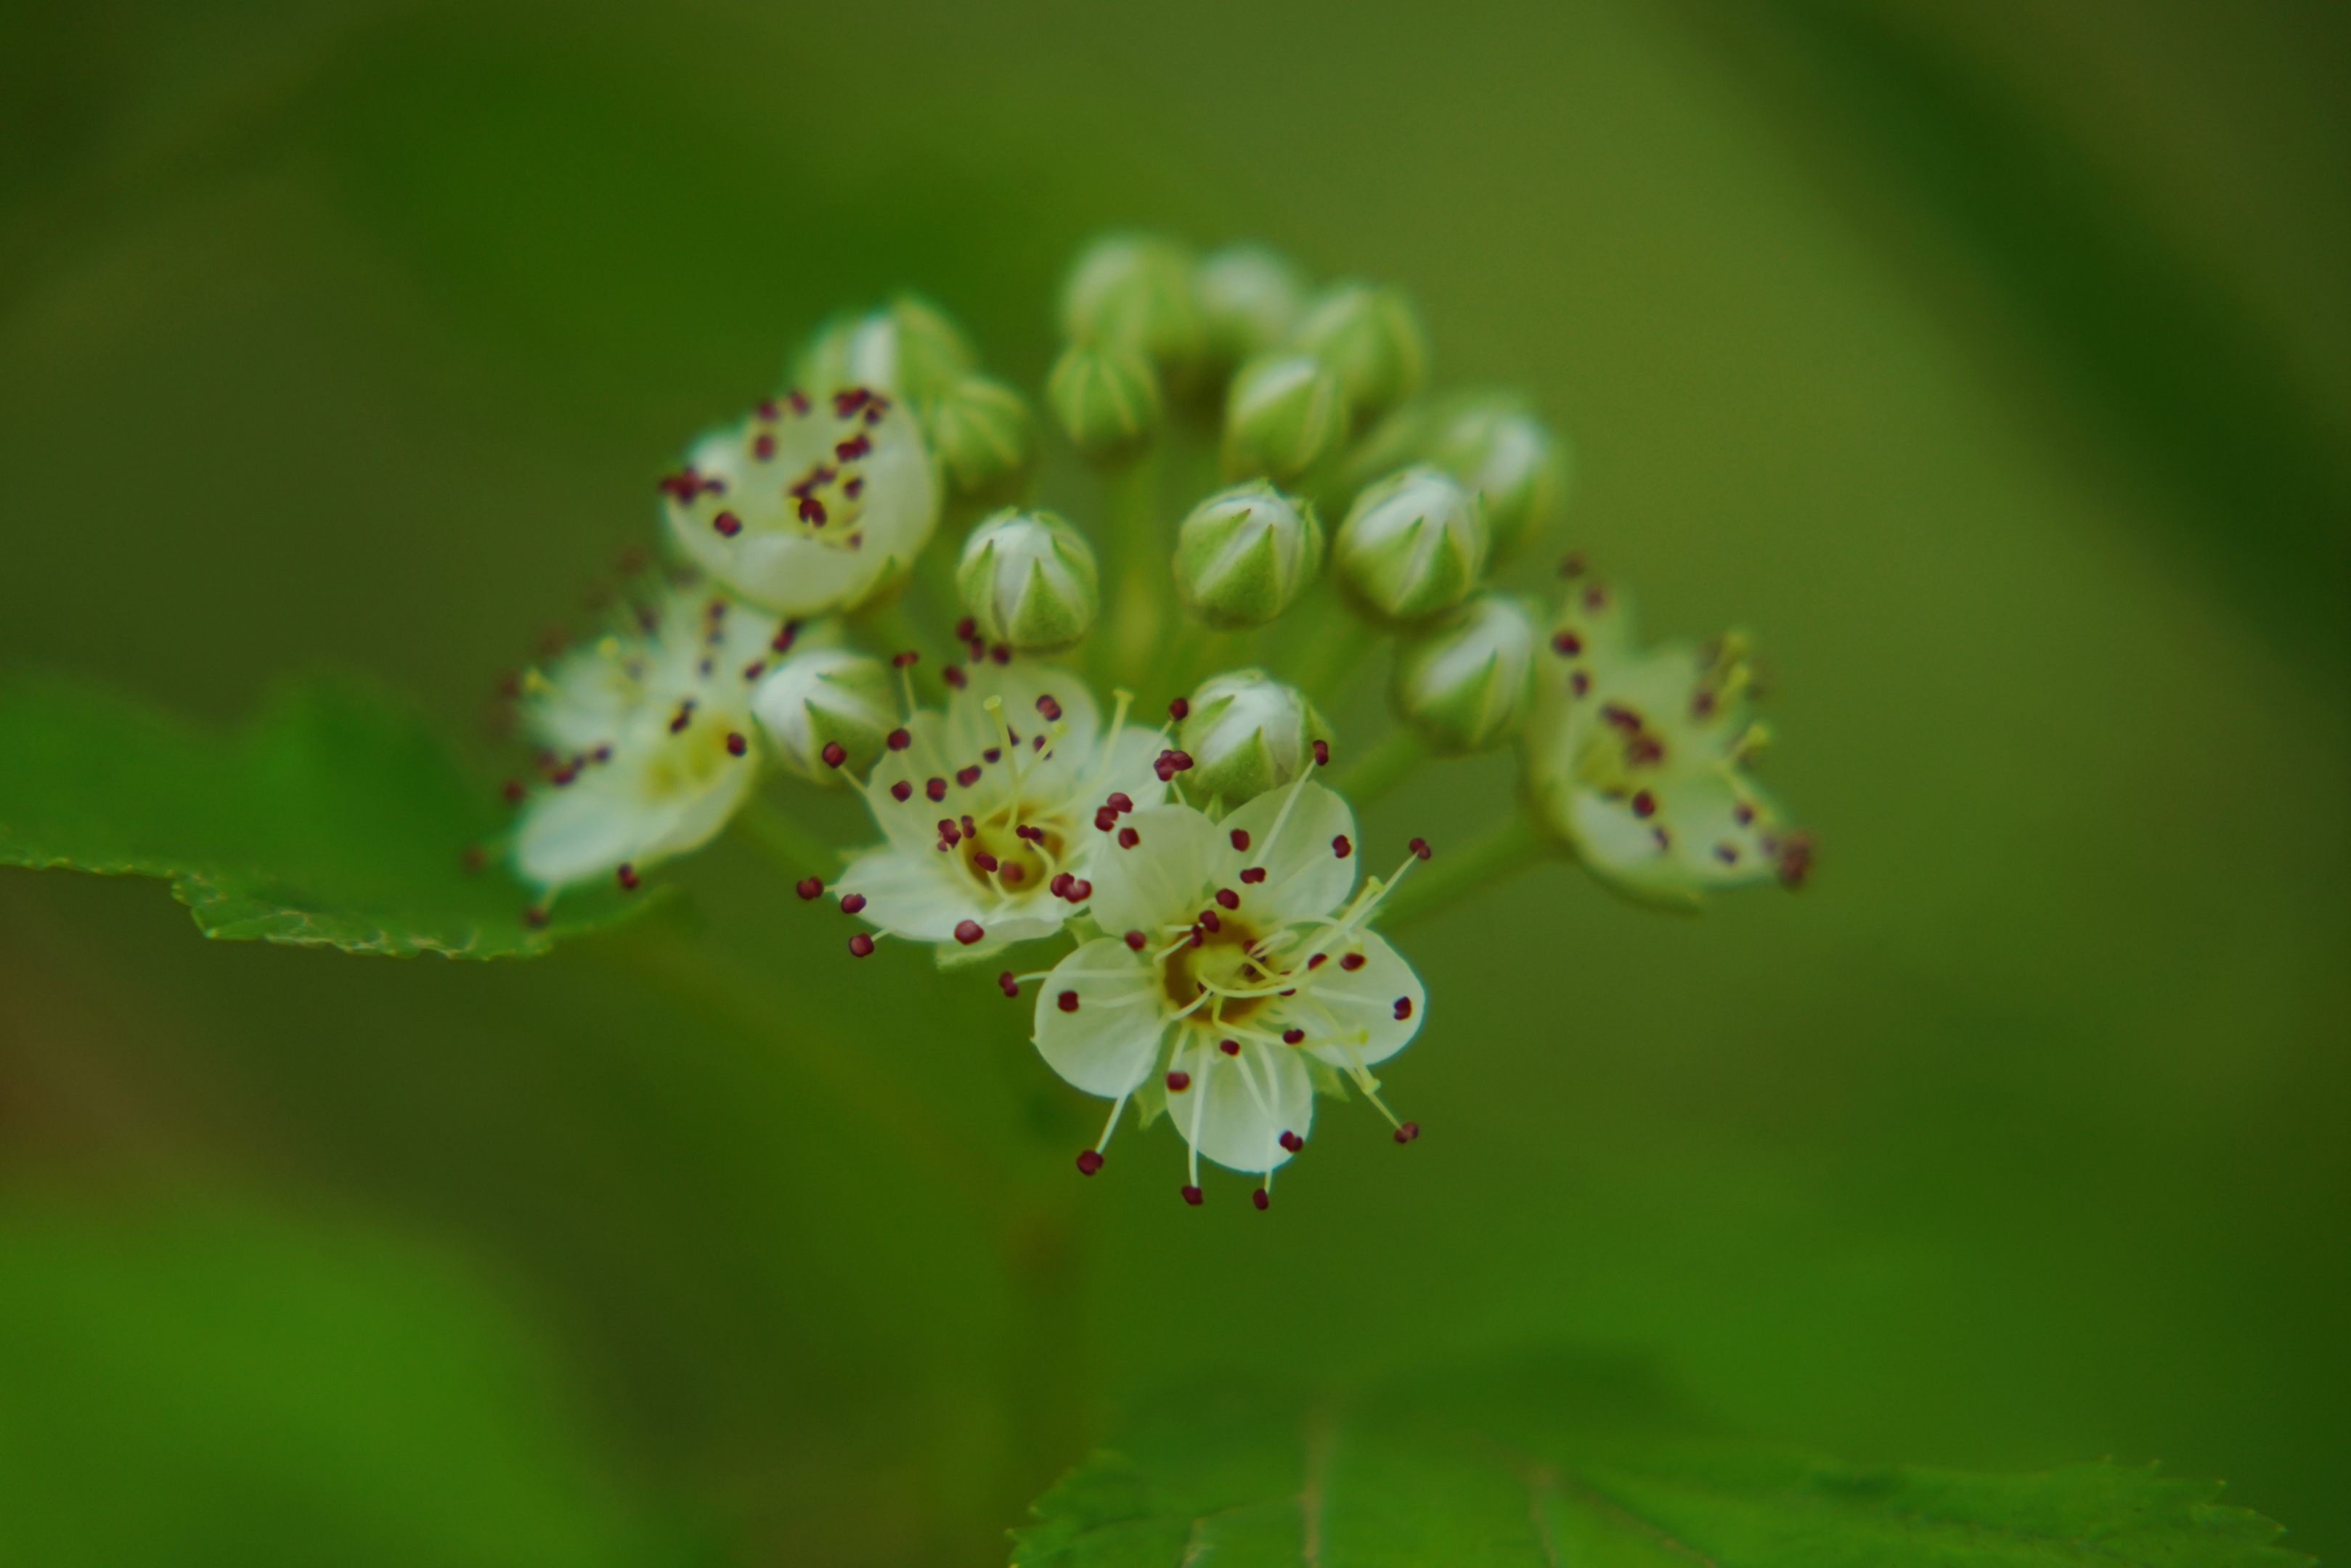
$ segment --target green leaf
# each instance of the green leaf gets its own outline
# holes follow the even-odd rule
[[[1522,1568],[2296,1568],[2314,1560],[2274,1544],[2280,1528],[2251,1511],[2218,1504],[2219,1484],[2166,1478],[2152,1469],[2097,1462],[2016,1477],[1846,1465],[1773,1448],[1699,1436],[1622,1385],[1582,1372],[1536,1366],[1480,1385],[1307,1400],[1241,1396],[1185,1398],[1075,1469],[1034,1506],[1038,1522],[1015,1533],[1015,1568],[1240,1568],[1259,1563]]]
[[[84,684],[21,675],[0,682],[0,864],[166,878],[206,936],[402,956],[428,953],[471,958],[540,955],[560,938],[617,921],[645,903],[612,891],[569,898],[543,927],[526,923],[531,895],[503,869],[490,845],[505,826],[496,800],[463,774],[430,722],[398,698],[350,680],[318,680],[283,688],[243,734],[225,740],[203,735],[141,704]]]

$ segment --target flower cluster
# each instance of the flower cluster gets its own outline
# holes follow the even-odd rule
[[[1641,648],[1622,594],[1570,563],[1564,601],[1549,618],[1503,584],[1555,521],[1573,478],[1569,450],[1518,395],[1426,390],[1429,346],[1402,290],[1348,279],[1319,287],[1275,252],[1243,245],[1202,256],[1159,235],[1114,234],[1087,247],[1068,276],[1044,402],[1080,469],[1046,463],[1051,440],[1019,392],[982,373],[974,346],[942,308],[913,296],[822,324],[772,395],[695,444],[657,486],[670,568],[633,578],[610,628],[517,679],[517,716],[536,747],[536,781],[507,787],[520,809],[509,852],[544,912],[566,890],[607,880],[632,893],[656,864],[702,847],[747,808],[786,820],[792,788],[855,789],[872,815],[875,840],[791,871],[800,897],[836,899],[858,959],[887,942],[929,947],[941,967],[991,966],[1006,996],[1029,998],[1038,1052],[1071,1086],[1113,1102],[1108,1123],[1077,1164],[1092,1176],[1131,1103],[1145,1125],[1165,1115],[1191,1150],[1183,1198],[1202,1203],[1200,1158],[1256,1177],[1256,1206],[1311,1134],[1315,1097],[1363,1095],[1405,1144],[1420,1130],[1389,1113],[1373,1070],[1413,1040],[1428,1014],[1421,979],[1374,926],[1469,893],[1550,849],[1642,901],[1678,904],[1747,881],[1802,882],[1812,848],[1747,770],[1763,738],[1744,637]],[[1522,810],[1408,882],[1432,848],[1415,837],[1389,873],[1364,875],[1357,810],[1422,760],[1508,748],[1520,756]],[[1390,641],[1389,737],[1345,754],[1325,716]]]

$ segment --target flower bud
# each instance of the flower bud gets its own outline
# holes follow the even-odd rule
[[[1290,346],[1313,354],[1339,379],[1355,425],[1365,426],[1416,392],[1425,378],[1427,352],[1426,338],[1409,298],[1397,288],[1349,281],[1333,286],[1320,296],[1292,336]]]
[[[1149,361],[1134,350],[1105,343],[1078,342],[1066,349],[1053,366],[1047,386],[1047,399],[1067,435],[1085,456],[1099,462],[1115,461],[1132,454],[1156,428],[1163,412],[1159,384]]]
[[[851,387],[866,387],[921,403],[947,392],[956,381],[976,368],[977,357],[960,328],[939,308],[916,295],[904,293],[881,308],[862,314],[839,314],[821,326],[793,366],[791,383],[812,394],[822,394]]]
[[[1284,481],[1294,479],[1343,445],[1349,420],[1339,380],[1312,355],[1293,352],[1263,357],[1248,364],[1236,375],[1227,401],[1223,463],[1229,477],[1265,474]]]
[[[1061,313],[1064,334],[1072,343],[1113,345],[1141,354],[1166,371],[1194,365],[1201,356],[1204,341],[1201,318],[1193,290],[1191,256],[1185,247],[1162,236],[1118,232],[1099,237],[1081,253],[1063,288]]]
[[[963,498],[1002,497],[1018,491],[1027,479],[1035,454],[1034,416],[1026,400],[1008,385],[983,376],[967,374],[924,408],[924,422],[952,491]]]
[[[1200,503],[1181,523],[1173,564],[1177,591],[1186,605],[1210,625],[1226,628],[1262,625],[1281,614],[1321,570],[1324,544],[1322,529],[1311,504],[1284,496],[1267,482],[1259,481],[1224,491]]]
[[[1514,601],[1493,594],[1479,594],[1435,624],[1403,640],[1397,648],[1391,697],[1396,711],[1438,750],[1459,753],[1485,750],[1516,731],[1531,702],[1532,674],[1540,641],[1535,622],[1527,611]]]
[[[1176,775],[1189,794],[1201,800],[1220,796],[1228,806],[1237,805],[1265,791],[1290,783],[1314,763],[1313,742],[1330,740],[1332,733],[1322,716],[1296,688],[1270,680],[1257,669],[1241,669],[1213,676],[1195,691],[1178,737],[1179,748],[1189,756],[1194,766]]]
[[[1193,275],[1207,352],[1224,363],[1238,363],[1274,348],[1290,333],[1302,313],[1307,291],[1302,275],[1286,257],[1262,246],[1244,243],[1223,247],[1203,259]]]
[[[1084,537],[1067,521],[1050,512],[1027,512],[1007,509],[981,521],[967,538],[957,570],[958,591],[980,638],[1027,651],[1051,651],[1077,643],[1091,629],[1099,610],[1098,571],[1093,552]]]
[[[841,782],[864,770],[882,753],[888,735],[900,723],[889,670],[880,660],[837,647],[815,647],[794,652],[762,680],[753,695],[752,708],[786,768],[820,785]]]
[[[1492,561],[1498,564],[1536,540],[1550,524],[1567,489],[1572,462],[1564,444],[1518,400],[1505,393],[1487,393],[1449,401],[1433,417],[1424,459],[1455,476],[1481,494],[1492,535]]]
[[[1481,577],[1489,553],[1490,534],[1479,497],[1457,480],[1435,468],[1421,466],[1397,473],[1366,489],[1354,502],[1332,546],[1332,572],[1341,588],[1364,610],[1384,622],[1409,623],[1440,613],[1465,600]]]

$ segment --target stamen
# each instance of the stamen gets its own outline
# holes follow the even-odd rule
[[[848,949],[854,957],[869,956],[874,951],[875,944],[874,938],[867,933],[860,932],[851,936],[848,943]]]
[[[820,895],[824,889],[824,884],[820,878],[812,875],[802,880],[796,884],[796,891],[803,900],[812,900]]]
[[[954,929],[955,939],[961,945],[970,946],[979,942],[985,935],[983,928],[976,922],[967,918],[959,922]]]
[[[866,896],[858,893],[850,893],[841,898],[840,907],[844,914],[854,915],[862,912],[868,903]]]

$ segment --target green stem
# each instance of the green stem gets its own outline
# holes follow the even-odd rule
[[[1327,712],[1359,671],[1377,635],[1374,629],[1345,610],[1331,601],[1322,609],[1323,623],[1315,628],[1303,657],[1294,684]]]
[[[1332,784],[1359,811],[1380,799],[1411,774],[1428,755],[1426,744],[1410,727],[1398,724],[1374,747],[1349,759]]]
[[[1523,809],[1483,836],[1457,850],[1443,848],[1426,867],[1416,869],[1384,903],[1377,922],[1384,930],[1393,930],[1447,907],[1469,895],[1495,886],[1519,872],[1555,853]]]
[[[812,874],[828,881],[838,872],[842,859],[838,852],[815,838],[773,801],[755,792],[738,811],[734,823],[738,831],[794,882]]]

